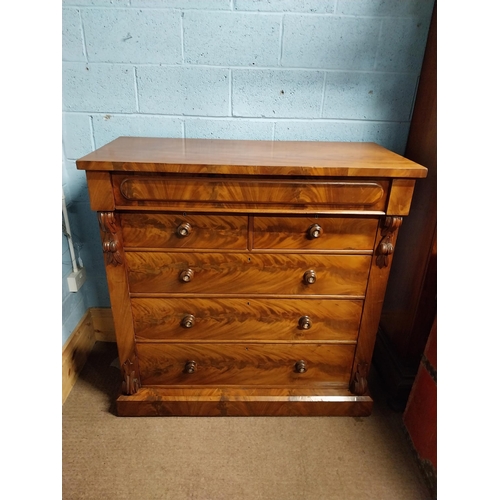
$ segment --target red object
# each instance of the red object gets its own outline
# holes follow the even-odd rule
[[[420,460],[429,461],[437,472],[437,365],[437,329],[435,320],[424,351],[424,356],[420,364],[416,378],[412,388],[404,414],[403,420]]]

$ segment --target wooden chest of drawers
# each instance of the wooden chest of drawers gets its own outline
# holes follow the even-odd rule
[[[143,138],[121,137],[77,161],[77,168],[86,170],[91,207],[97,210],[123,380],[122,392],[117,401],[118,414],[125,416],[165,415],[369,415],[373,403],[368,391],[367,378],[398,228],[409,211],[415,180],[426,176],[426,169],[373,143],[273,142]]]

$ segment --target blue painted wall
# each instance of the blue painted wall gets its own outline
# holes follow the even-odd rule
[[[96,217],[90,210],[84,172],[76,171],[75,160],[121,135],[168,137],[282,140],[374,141],[400,154],[404,152],[434,0],[63,0],[62,26],[63,30],[63,187],[68,203],[71,228],[88,276],[87,281],[79,293],[69,293],[65,279],[71,270],[67,243],[63,237],[63,344],[88,307],[110,307]]]

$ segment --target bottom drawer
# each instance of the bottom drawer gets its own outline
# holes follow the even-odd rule
[[[277,385],[348,384],[354,355],[355,345],[291,344],[217,344],[213,343],[199,344],[146,344],[136,343],[142,386],[173,385]]]

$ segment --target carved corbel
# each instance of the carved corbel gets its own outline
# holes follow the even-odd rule
[[[402,225],[402,217],[391,217],[393,216],[385,218],[381,234],[382,234],[382,239],[377,248],[377,256],[376,263],[379,268],[387,267],[389,257],[394,251],[393,237],[395,231]]]
[[[368,374],[368,363],[358,363],[356,372],[350,386],[350,392],[354,394],[359,396],[363,395],[367,392],[368,388],[368,384],[367,380]]]
[[[140,382],[137,368],[136,363],[131,361],[128,359],[122,364],[122,393],[125,395],[131,395],[136,393],[140,387]]]
[[[102,241],[102,245],[103,251],[106,257],[106,264],[118,265],[122,263],[123,259],[119,241],[116,235],[117,231],[117,226],[115,217],[113,212],[99,212],[98,217],[100,228],[103,234]]]

